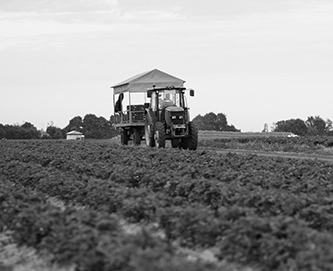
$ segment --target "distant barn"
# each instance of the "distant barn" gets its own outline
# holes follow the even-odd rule
[[[69,140],[81,140],[85,138],[85,137],[81,132],[75,131],[70,131],[72,132],[68,132],[66,135],[66,139]]]

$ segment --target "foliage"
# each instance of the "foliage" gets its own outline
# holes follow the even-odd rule
[[[230,131],[234,132],[241,131],[237,129],[232,125],[228,125],[226,115],[222,113],[218,113],[217,116],[215,113],[211,112],[204,115],[205,116],[197,115],[193,120],[193,121],[197,126],[199,131],[200,130],[205,130],[226,131]]]
[[[318,116],[312,117],[314,116],[310,116],[305,122],[307,126],[309,135],[324,135],[328,133],[332,128],[332,121],[328,119],[329,120],[325,121],[320,117]]]
[[[107,121],[104,117],[98,117],[92,114],[86,114],[83,120],[83,132],[87,138],[110,138],[115,135],[114,134],[114,129],[111,124],[111,123]]]
[[[66,136],[66,132],[67,133],[71,131],[75,131],[82,132],[83,129],[82,124],[82,117],[78,116],[77,116],[73,118],[69,121],[69,123],[66,127],[62,129],[64,136]]]
[[[294,134],[302,136],[307,134],[307,127],[303,120],[299,119],[294,119],[278,121],[276,124],[276,129],[275,127],[274,132],[290,132]]]
[[[41,137],[40,133],[34,125],[28,122],[23,123],[25,124],[19,125],[4,125],[0,124],[0,138],[13,139],[38,139]]]
[[[6,127],[0,123],[0,139],[6,138]]]
[[[74,130],[81,132],[85,135],[85,138],[101,139],[112,138],[118,134],[112,125],[110,121],[106,120],[103,116],[98,117],[93,114],[86,114],[83,119],[79,115],[70,120],[68,125],[62,130],[64,136],[69,132]]]
[[[304,121],[298,118],[299,119],[292,119],[279,121],[275,124],[275,128],[274,131],[277,132],[291,132],[297,135],[303,136],[305,135],[309,135],[313,136],[317,135],[321,136],[322,135],[331,135],[333,134],[332,129],[332,122],[330,119],[324,120],[319,116],[309,116],[306,121]]]
[[[46,130],[46,132],[49,136],[50,134],[51,139],[60,139],[64,138],[63,136],[62,129],[58,127],[56,127],[52,125],[53,126],[48,126]]]
[[[32,123],[26,122],[22,125],[4,125],[0,124],[0,139],[6,138],[7,139],[61,139],[66,138],[66,134],[71,131],[75,130],[81,132],[85,135],[85,138],[104,139],[111,138],[119,134],[112,125],[111,121],[106,120],[103,116],[98,117],[93,114],[86,114],[84,118],[77,116],[71,119],[66,127],[62,129],[58,127],[54,126],[52,121],[49,123],[45,133],[44,131],[38,131],[36,127]]]
[[[173,149],[151,149],[94,142],[41,141],[25,142],[9,142],[0,143],[0,177],[2,181],[0,185],[0,227],[12,230],[17,241],[51,253],[56,261],[64,261],[77,264],[78,270],[238,270],[201,262],[191,262],[182,257],[174,244],[201,250],[212,247],[216,249],[214,254],[225,263],[247,266],[257,270],[333,270],[332,198],[333,167],[320,161],[261,157],[254,155],[219,154],[205,150],[193,152]],[[84,207],[80,209],[68,207],[63,211],[47,204],[46,198],[51,195],[71,204],[78,204]],[[117,224],[124,219],[131,222],[140,222],[144,227],[137,233],[128,234]]]

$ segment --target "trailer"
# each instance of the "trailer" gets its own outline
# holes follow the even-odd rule
[[[144,137],[145,137],[146,109],[150,107],[150,100],[147,100],[147,90],[153,88],[164,88],[171,87],[182,88],[185,82],[186,81],[156,69],[139,74],[113,86],[113,96],[114,118],[113,124],[116,129],[120,131],[121,139],[121,143],[126,146],[131,139],[134,145],[140,145]]]

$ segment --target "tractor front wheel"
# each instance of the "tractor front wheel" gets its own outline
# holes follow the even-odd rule
[[[155,144],[157,148],[165,148],[165,131],[164,124],[161,122],[157,122],[155,126],[155,131],[154,138]]]
[[[196,150],[198,145],[198,130],[196,124],[192,122],[189,122],[188,126],[189,132],[188,137],[182,138],[182,139],[179,145],[179,148],[182,149]]]
[[[189,122],[189,129],[188,146],[189,150],[196,150],[198,145],[198,130],[196,124],[192,122]]]

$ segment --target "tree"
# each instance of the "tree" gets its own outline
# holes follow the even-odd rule
[[[303,136],[304,135],[333,135],[332,126],[332,122],[329,118],[326,121],[319,116],[309,116],[306,121],[300,120],[302,119],[297,119],[283,120],[276,123],[274,128],[273,131],[278,132],[291,132],[295,134]]]
[[[86,114],[83,119],[79,115],[70,120],[68,125],[62,130],[64,136],[69,132],[74,130],[84,133],[85,138],[104,139],[113,137],[118,134],[114,127],[113,128],[111,121],[112,117],[111,115],[110,121],[106,120],[103,116],[98,117],[93,114]]]
[[[40,133],[34,125],[29,122],[25,122],[22,126],[21,124],[21,129],[18,129],[18,131],[20,135],[20,139],[40,139],[41,136]]]
[[[64,137],[61,129],[59,127],[54,134],[53,137],[53,139],[63,139]]]
[[[302,136],[307,134],[307,127],[303,120],[299,119],[293,119],[278,121],[275,125],[274,132],[290,132],[294,134]]]
[[[61,128],[53,126],[48,126],[46,130],[46,133],[49,134],[52,139],[60,139],[64,138]]]
[[[96,115],[92,114],[86,114],[84,118],[82,123],[83,127],[83,132],[86,138],[103,139],[110,138],[116,135],[117,135],[117,133],[112,125],[110,121],[106,120],[103,116],[97,117]]]
[[[34,125],[29,122],[26,122],[22,125],[21,126],[22,128],[27,129],[31,129],[35,128]]]
[[[327,135],[333,136],[333,124],[331,120],[329,119],[327,119],[326,122],[326,131]]]
[[[223,113],[218,113],[216,117],[216,127],[218,131],[229,130],[227,129],[228,125],[226,115],[222,114]]]
[[[331,127],[328,126],[332,125],[331,121],[327,124],[321,117],[317,116],[313,117],[314,116],[310,116],[305,122],[306,125],[308,130],[308,134],[311,135],[323,135],[327,133]]]
[[[39,139],[41,136],[40,132],[37,129],[34,125],[29,122],[25,122],[25,123],[21,125],[17,124],[13,125],[7,125],[9,124],[4,125],[0,124],[0,138],[15,139]]]
[[[198,130],[205,130],[206,127],[205,126],[204,117],[199,114],[200,115],[198,115],[192,120],[197,126]]]
[[[82,132],[83,126],[83,121],[81,116],[77,116],[73,118],[69,121],[69,124],[64,128],[68,131],[66,132],[73,131],[77,131]]]
[[[83,119],[82,125],[83,127],[83,132],[86,138],[100,138],[100,124],[99,120],[97,116],[93,114],[87,114]]]
[[[217,116],[215,113],[211,112],[209,113],[208,113],[203,116],[199,115],[194,118],[193,121],[197,126],[199,130],[205,130],[226,131],[241,131],[237,129],[232,125],[228,125],[226,115],[222,113],[218,113]]]
[[[204,122],[206,125],[206,130],[213,130],[220,131],[219,126],[223,126],[221,125],[223,124],[219,125],[216,114],[212,112],[210,112],[204,116]]]
[[[0,139],[5,138],[6,138],[6,132],[5,125],[4,127],[1,123],[0,125]]]
[[[63,137],[66,137],[66,134],[71,131],[74,131],[83,132],[83,121],[81,116],[76,116],[70,120],[68,125],[64,128],[62,130]]]

